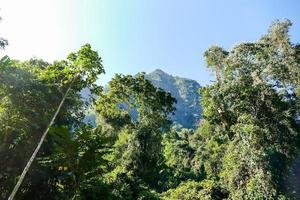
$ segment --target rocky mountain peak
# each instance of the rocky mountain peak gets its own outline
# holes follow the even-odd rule
[[[201,117],[202,109],[200,103],[200,93],[199,95],[200,84],[194,80],[171,75],[165,72],[160,69],[157,69],[150,73],[145,75],[146,78],[152,82],[152,84],[165,90],[171,93],[177,100],[175,115],[171,117],[174,122],[183,127],[187,128],[191,128],[197,126],[199,121]]]

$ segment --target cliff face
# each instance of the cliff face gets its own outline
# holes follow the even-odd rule
[[[177,124],[183,127],[187,128],[191,128],[197,126],[199,121],[201,117],[202,109],[200,103],[200,96],[199,91],[200,87],[201,87],[199,83],[193,80],[170,75],[166,73],[159,69],[156,70],[144,76],[153,83],[156,87],[159,87],[171,93],[177,100],[175,115],[171,116],[172,120]]]

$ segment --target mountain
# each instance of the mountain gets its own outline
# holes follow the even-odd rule
[[[200,84],[194,80],[183,78],[177,76],[173,76],[159,69],[155,69],[157,70],[145,75],[145,78],[151,81],[154,86],[159,87],[171,93],[177,100],[175,115],[171,116],[171,119],[177,124],[185,128],[191,128],[197,126],[199,121],[201,117],[202,109],[200,103],[201,98],[199,93],[199,89],[201,88]]]
[[[159,87],[171,93],[173,97],[175,97],[177,101],[175,115],[170,116],[175,125],[180,127],[187,128],[192,128],[198,125],[198,123],[201,117],[202,109],[200,103],[200,96],[199,91],[200,87],[201,87],[199,83],[193,80],[176,76],[173,76],[159,69],[157,69],[149,74],[145,74],[145,78],[152,82],[153,86]],[[93,109],[89,109],[87,112],[87,116],[85,117],[84,122],[88,122],[95,126],[96,124],[96,118]],[[89,89],[85,89],[81,91],[83,99],[87,100],[90,93]]]

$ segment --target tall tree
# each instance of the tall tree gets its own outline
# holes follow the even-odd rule
[[[162,149],[161,142],[163,132],[168,130],[171,122],[168,118],[168,114],[174,111],[174,106],[175,100],[170,93],[165,92],[161,89],[155,88],[149,81],[145,79],[144,74],[139,74],[134,77],[129,75],[125,76],[121,75],[116,75],[109,83],[109,91],[101,96],[97,102],[97,111],[102,119],[113,127],[117,133],[117,139],[112,157],[114,176],[121,176],[121,174],[127,174],[127,176],[136,178],[152,188],[156,187],[159,177],[159,170],[162,160]],[[133,198],[138,194],[133,194]]]
[[[206,163],[205,165],[206,171],[211,179],[219,180],[229,192],[232,199],[238,199],[242,196],[247,199],[279,199],[284,192],[283,179],[290,162],[294,158],[296,151],[299,147],[299,125],[296,121],[298,111],[295,103],[299,97],[296,92],[299,87],[299,74],[300,70],[297,47],[290,42],[288,32],[291,22],[287,20],[281,22],[277,21],[272,24],[267,34],[254,43],[242,43],[234,47],[229,54],[222,53],[221,63],[213,63],[209,61],[220,61],[220,54],[215,54],[216,46],[208,50],[205,55],[209,65],[213,64],[223,66],[223,76],[218,78],[218,82],[202,89],[202,104],[204,108],[204,123],[201,128],[201,133],[206,141],[206,154],[199,151]]]
[[[71,87],[70,93],[55,122],[55,126],[65,125],[70,130],[79,127],[82,121],[85,108],[85,104],[79,93],[82,89],[88,87],[94,92],[98,92],[102,89],[95,84],[98,75],[104,72],[98,52],[92,50],[90,45],[86,44],[78,52],[70,54],[66,60],[61,61],[57,61],[52,64],[47,63],[41,60],[33,59],[25,62],[2,60],[7,64],[1,65],[0,74],[0,80],[2,84],[0,86],[0,96],[1,100],[0,107],[0,155],[2,160],[5,164],[0,166],[0,187],[4,198],[7,196],[28,159],[55,111],[67,88]],[[36,179],[43,176],[30,176],[24,183],[22,193],[27,193],[35,182],[37,186],[43,186]],[[43,155],[51,153],[51,139],[49,136],[40,154]],[[40,170],[34,166],[31,172]],[[46,175],[44,183],[48,181]],[[44,194],[39,194],[35,193],[39,196]],[[48,187],[49,191],[53,191]]]

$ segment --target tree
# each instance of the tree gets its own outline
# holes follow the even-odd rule
[[[282,22],[277,21],[272,24],[267,34],[255,43],[242,43],[234,47],[230,54],[223,54],[221,61],[218,65],[223,66],[223,75],[215,84],[202,89],[202,104],[204,108],[204,122],[200,131],[206,142],[206,153],[202,153],[206,171],[211,179],[219,180],[230,193],[230,198],[239,200],[241,196],[247,199],[276,199],[281,198],[284,191],[283,178],[299,147],[299,126],[296,121],[298,111],[296,105],[298,97],[296,92],[299,85],[299,64],[297,46],[291,44],[288,34],[288,29],[292,22],[287,20]],[[212,60],[220,61],[220,54],[205,54],[210,66]],[[215,52],[215,47],[206,52]]]
[[[113,169],[111,176],[118,177],[118,174],[127,174],[126,177],[133,177],[139,179],[151,188],[157,186],[159,175],[160,162],[162,162],[162,149],[161,142],[163,133],[168,130],[171,123],[168,118],[168,114],[174,111],[174,106],[175,100],[170,93],[165,92],[161,89],[155,88],[149,81],[145,79],[144,74],[139,74],[134,77],[129,75],[125,76],[121,75],[116,75],[109,83],[109,92],[101,95],[97,103],[96,109],[100,116],[104,121],[112,126],[117,134],[117,139],[114,146],[114,151],[112,155]]]
[[[213,46],[204,52],[204,56],[206,60],[207,66],[215,71],[217,80],[219,81],[222,78],[224,70],[224,60],[228,54],[229,53],[220,47],[216,46]]]
[[[168,188],[166,189],[177,187],[180,183],[191,179],[197,181],[199,181],[205,178],[205,174],[203,170],[203,163],[197,157],[196,152],[200,150],[197,150],[202,147],[203,140],[201,135],[196,131],[192,129],[185,129],[177,130],[173,129],[170,133],[165,134],[163,140],[163,148],[164,156],[166,167],[166,171],[169,169],[172,173],[167,177],[170,183],[165,182],[162,187]]]
[[[225,191],[220,190],[220,186],[215,182],[211,180],[206,180],[201,182],[197,182],[192,180],[187,180],[189,181],[182,182],[177,188],[169,190],[161,194],[163,200],[192,200],[196,199],[215,200],[224,199],[228,197],[228,193]]]
[[[61,61],[57,61],[52,64],[47,63],[41,60],[33,59],[23,62],[6,59],[2,60],[6,64],[1,64],[0,79],[2,84],[0,86],[0,96],[1,100],[0,109],[0,136],[1,140],[0,145],[0,156],[6,165],[1,165],[0,173],[1,173],[0,187],[4,198],[8,195],[20,173],[41,136],[42,133],[47,126],[57,107],[67,89],[71,87],[70,93],[55,122],[55,126],[65,125],[70,130],[77,128],[82,124],[83,115],[86,107],[85,102],[81,98],[79,92],[86,87],[97,93],[102,89],[95,84],[98,75],[104,72],[98,52],[92,50],[90,45],[86,44],[78,52],[70,54],[66,60]],[[32,176],[25,181],[23,193],[28,194],[33,182],[40,182],[30,179],[34,177],[37,179],[43,176]],[[48,137],[40,155],[49,155],[51,151],[52,140]],[[46,171],[36,170],[42,168],[34,167],[31,170],[37,173],[43,173]],[[47,176],[42,180],[46,185],[49,177]],[[47,191],[54,191],[48,187]],[[38,166],[38,162],[33,164]],[[44,185],[40,183],[38,186]],[[40,193],[38,196],[44,194]]]
[[[109,195],[108,187],[103,183],[103,175],[108,164],[105,155],[109,153],[112,139],[106,135],[106,132],[99,127],[94,129],[89,125],[83,125],[74,132],[70,132],[66,127],[51,128],[51,134],[54,145],[53,153],[48,157],[44,157],[41,159],[41,163],[46,166],[51,168],[57,175],[56,185],[59,192],[57,197],[65,199],[99,199],[100,197],[107,198]]]
[[[8,45],[8,41],[5,39],[1,37],[0,38],[0,50],[2,50]],[[0,16],[0,21],[2,21],[2,19]]]

